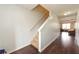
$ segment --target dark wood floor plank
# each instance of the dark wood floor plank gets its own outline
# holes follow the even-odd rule
[[[28,46],[16,51],[11,53],[12,54],[78,54],[79,52],[79,48],[75,43],[75,38],[74,33],[70,34],[67,32],[61,32],[60,38],[59,36],[52,44],[51,44],[41,53],[37,52],[39,51],[31,45]],[[70,31],[70,33],[71,33],[71,32]]]
[[[75,54],[79,53],[79,49],[77,45],[75,43],[75,38],[74,34],[71,34],[71,35],[67,32],[62,32],[59,38],[55,39],[57,40],[55,41],[42,52],[42,54],[74,54],[77,53]]]
[[[27,46],[19,50],[13,52],[10,54],[38,54],[38,50],[34,47],[32,45],[28,45],[30,46]]]

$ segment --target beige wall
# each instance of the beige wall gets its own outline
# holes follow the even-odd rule
[[[18,49],[26,46],[30,44],[32,43],[30,43],[33,37],[33,36],[37,31],[40,26],[43,22],[39,22],[38,26],[34,27],[34,28],[32,27],[36,25],[35,24],[41,19],[41,14],[40,13],[32,12],[32,11],[25,8],[21,7],[18,5],[0,5],[0,25],[1,23],[0,28],[0,48],[2,48],[6,49],[7,52],[10,52],[16,49]]]

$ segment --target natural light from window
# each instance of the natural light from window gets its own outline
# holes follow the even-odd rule
[[[70,23],[65,23],[67,24],[62,24],[62,29],[68,30],[69,28],[70,30]]]

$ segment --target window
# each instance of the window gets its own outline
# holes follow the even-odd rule
[[[62,29],[66,29],[66,30],[70,29],[70,23],[65,23],[67,24],[62,24]]]

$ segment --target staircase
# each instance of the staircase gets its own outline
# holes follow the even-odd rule
[[[41,25],[40,26],[45,22],[49,15],[49,11],[42,6],[41,5],[37,5],[33,10],[33,11],[37,11],[37,12],[41,13],[42,17],[41,17],[40,21],[37,22],[32,28],[32,29],[36,27],[37,27],[37,26],[40,22]],[[39,33],[37,32],[34,36],[31,42],[31,43],[35,48],[39,49]]]
[[[39,33],[36,33],[34,37],[33,36],[32,44],[34,47],[38,49],[39,47]]]

